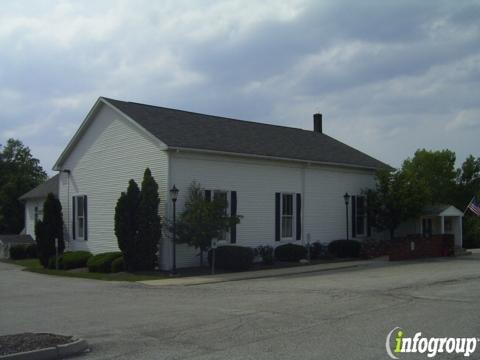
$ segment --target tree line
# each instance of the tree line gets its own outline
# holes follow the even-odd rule
[[[405,160],[399,169],[381,169],[376,176],[376,185],[374,189],[366,189],[370,225],[380,230],[388,230],[392,239],[395,235],[395,231],[402,222],[419,217],[427,205],[444,204],[453,205],[462,211],[466,208],[473,196],[480,197],[480,157],[468,156],[459,168],[455,167],[456,157],[455,153],[449,150],[433,151],[422,149],[416,151],[413,157]],[[464,244],[468,247],[480,246],[480,217],[474,215],[467,211],[464,218]]]

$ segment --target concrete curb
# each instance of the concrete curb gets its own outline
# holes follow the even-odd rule
[[[52,347],[40,349],[24,352],[11,354],[0,356],[0,360],[52,360],[61,359],[72,356],[77,355],[86,351],[89,349],[88,344],[85,340],[79,339],[70,343],[59,345]]]
[[[268,278],[301,274],[339,270],[343,270],[364,267],[372,264],[372,261],[364,260],[359,261],[349,261],[324,264],[311,265],[276,269],[249,271],[234,273],[230,273],[215,275],[209,275],[185,277],[181,277],[168,279],[139,281],[138,283],[149,287],[170,286],[191,286],[244,280]]]

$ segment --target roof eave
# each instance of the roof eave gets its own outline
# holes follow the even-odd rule
[[[173,146],[169,146],[167,150],[180,151],[211,154],[242,157],[257,159],[290,162],[294,162],[298,163],[319,165],[328,166],[340,167],[345,168],[352,168],[360,170],[364,170],[375,171],[381,167],[372,167],[352,164],[331,162],[327,162],[290,158],[273,156],[252,154],[231,152],[215,150],[204,149],[183,147]]]

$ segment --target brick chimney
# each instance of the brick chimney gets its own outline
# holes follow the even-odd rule
[[[320,113],[316,113],[313,115],[314,125],[314,130],[312,131],[322,133],[322,114]]]

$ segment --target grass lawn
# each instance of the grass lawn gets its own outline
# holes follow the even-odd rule
[[[127,273],[126,272],[114,273],[96,273],[80,271],[73,271],[44,269],[39,262],[38,259],[25,259],[23,260],[1,260],[7,263],[13,264],[25,267],[24,270],[49,275],[69,277],[111,281],[129,281],[131,282],[147,280],[155,280],[168,278],[168,276],[160,274]]]

